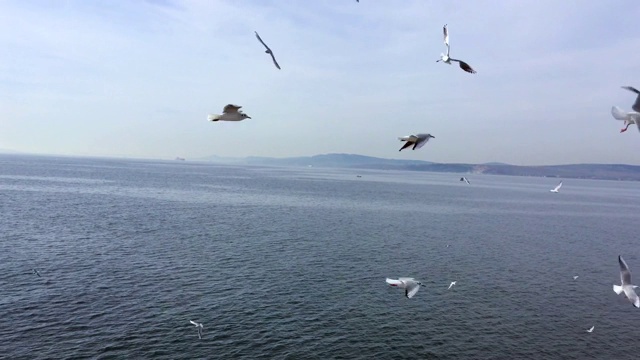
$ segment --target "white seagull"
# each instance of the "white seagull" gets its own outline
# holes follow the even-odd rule
[[[445,24],[443,28],[444,42],[447,47],[447,51],[446,55],[441,53],[440,59],[435,62],[441,62],[451,65],[451,61],[458,62],[461,69],[469,73],[475,74],[476,72],[472,67],[462,60],[454,59],[450,57],[450,50],[449,37],[448,33],[447,24]]]
[[[621,281],[621,286],[613,285],[613,291],[619,295],[624,292],[626,296],[632,303],[636,308],[640,308],[640,299],[634,289],[638,287],[631,284],[631,273],[626,263],[620,255],[618,259],[619,260]]]
[[[557,193],[559,192],[559,190],[562,186],[563,182],[561,181],[555,188],[550,190],[550,192]]]
[[[573,279],[575,280],[580,276],[573,276]]]
[[[251,119],[251,117],[239,110],[243,106],[232,105],[234,104],[227,104],[223,109],[223,115],[209,114],[208,117],[208,121],[217,121],[221,120],[226,121],[239,121],[243,120],[247,118]]]
[[[448,290],[451,289],[455,284],[456,286],[456,282],[458,281],[454,281],[452,282],[451,282],[448,288]]]
[[[397,138],[402,141],[407,141],[399,150],[400,151],[412,145],[413,145],[412,151],[420,148],[429,141],[430,138],[436,138],[430,134],[425,134],[421,133],[416,135],[409,135]]]
[[[40,273],[35,269],[32,269],[34,274],[38,276],[39,277],[41,277]]]
[[[461,177],[460,180],[461,181],[463,181],[467,183],[468,184],[470,184],[469,180],[465,177]]]
[[[419,290],[420,286],[425,286],[421,282],[417,281],[413,278],[401,277],[397,280],[386,278],[386,282],[391,286],[405,289],[405,296],[408,298],[412,298]]]
[[[195,325],[198,330],[198,335],[200,340],[202,337],[202,333],[203,325],[202,323],[198,323],[191,320],[190,319],[190,323],[194,325]]]
[[[625,127],[619,131],[622,133],[626,131],[631,124],[636,124],[640,132],[640,91],[633,87],[629,86],[624,86],[621,88],[628,90],[637,94],[636,100],[632,106],[633,111],[629,112],[624,111],[616,106],[612,106],[611,112],[614,118],[618,120],[623,120]]]
[[[590,329],[586,330],[586,331],[590,333],[593,332],[594,328],[594,327],[593,325]]]

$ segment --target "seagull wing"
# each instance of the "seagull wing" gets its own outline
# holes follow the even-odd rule
[[[563,182],[562,181],[553,189],[556,191],[558,191],[562,186]]]
[[[199,325],[199,324],[191,320],[189,320],[191,324],[195,325],[197,328]]]
[[[459,67],[463,70],[469,73],[475,74],[476,72],[470,65],[465,62],[461,60],[455,59],[451,59],[451,61],[455,61],[459,63]]]
[[[256,31],[254,31],[254,32],[256,36],[256,37],[268,51],[272,51],[271,50],[264,42]]]
[[[443,27],[444,42],[447,47],[449,47],[449,37],[448,32],[447,25],[446,23]]]
[[[405,296],[408,298],[412,298],[418,291],[420,287],[415,281],[407,281],[407,286],[405,289]]]
[[[269,53],[272,58],[274,65],[279,69],[281,69],[279,65],[276,60],[274,55],[273,52],[270,51]]]
[[[631,285],[631,273],[628,267],[628,266],[624,260],[620,255],[619,258],[620,272],[621,280],[621,284],[624,285]]]
[[[413,149],[418,149],[422,147],[428,142],[430,138],[425,134],[419,134],[417,138],[418,138],[415,145]]]
[[[237,113],[240,108],[242,108],[242,106],[232,105],[234,104],[229,104],[225,106],[223,110],[223,113],[229,113],[227,114],[233,113]]]

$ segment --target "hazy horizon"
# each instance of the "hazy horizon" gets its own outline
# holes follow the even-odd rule
[[[281,158],[337,153],[449,163],[506,163],[516,165],[550,165],[583,163],[640,164],[636,155],[640,140],[636,126],[621,134],[622,123],[610,116],[611,105],[629,111],[636,95],[619,87],[640,85],[628,75],[640,72],[640,35],[633,31],[640,3],[631,1],[565,3],[550,1],[412,1],[334,0],[301,2],[292,0],[238,1],[115,1],[101,4],[81,1],[49,2],[8,0],[0,3],[0,42],[4,50],[0,60],[0,150],[45,155],[119,157],[155,159],[264,156]],[[441,28],[446,22],[449,28],[452,57],[467,61],[478,73],[469,75],[454,65],[435,63],[444,48]],[[253,118],[240,122],[207,122],[207,113],[219,113],[228,102],[240,105]],[[420,150],[399,152],[398,136],[427,131],[436,137]],[[254,35],[255,30],[273,50],[283,70],[277,70]]]

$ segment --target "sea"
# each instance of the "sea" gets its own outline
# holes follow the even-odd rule
[[[640,252],[637,223],[640,218],[640,182],[565,179],[559,194],[549,192],[562,179],[403,171],[226,165],[205,162],[11,155],[0,155],[0,359],[640,359],[640,312],[624,296],[613,293],[612,285],[620,283],[618,255],[622,255],[640,283]],[[386,278],[413,277],[425,284],[412,299],[385,283]],[[203,324],[201,340],[190,320]],[[459,180],[466,175],[471,185]]]

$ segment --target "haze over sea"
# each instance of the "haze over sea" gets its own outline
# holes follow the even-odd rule
[[[637,221],[640,210],[640,183],[566,179],[559,195],[548,192],[559,179],[477,175],[468,175],[471,185],[459,181],[460,174],[337,169],[230,166],[194,162],[0,155],[0,314],[0,357],[8,359],[195,359],[416,359],[637,359],[640,311],[612,291],[612,284],[620,283],[617,255],[624,256],[636,279],[640,279],[640,251],[637,244]],[[385,284],[385,277],[413,276],[426,284],[412,300]],[[189,319],[205,324],[201,341]],[[447,291],[450,281],[458,284]],[[43,277],[32,274],[34,267]]]

